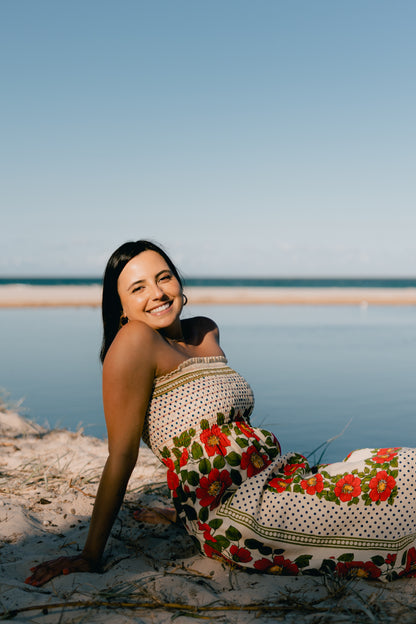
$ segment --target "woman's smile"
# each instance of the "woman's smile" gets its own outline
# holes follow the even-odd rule
[[[172,302],[167,302],[157,307],[150,310],[148,310],[148,313],[155,315],[157,315],[161,314],[167,310],[172,306]]]
[[[122,270],[118,279],[118,291],[123,310],[123,315],[130,321],[139,320],[144,322],[156,330],[160,330],[167,335],[175,335],[180,329],[179,317],[183,306],[183,297],[181,285],[162,256],[152,250],[146,250],[130,260]]]

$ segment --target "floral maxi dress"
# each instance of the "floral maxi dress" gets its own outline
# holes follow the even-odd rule
[[[197,539],[203,554],[246,568],[277,574],[316,574],[320,572],[333,572],[341,576],[358,576],[391,580],[416,570],[416,482],[415,478],[416,450],[409,448],[373,448],[354,451],[342,462],[310,467],[304,456],[294,452],[283,454],[274,435],[268,431],[250,426],[249,417],[254,404],[252,390],[245,380],[228,365],[224,356],[188,359],[172,372],[156,379],[143,433],[144,440],[167,468],[167,480],[175,507],[188,532]]]

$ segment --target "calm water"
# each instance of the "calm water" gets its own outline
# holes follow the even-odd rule
[[[187,315],[204,314],[215,319],[220,324],[222,344],[231,365],[245,376],[253,388],[256,398],[253,423],[273,430],[281,441],[284,450],[296,450],[309,454],[322,442],[340,432],[352,417],[352,422],[341,438],[331,444],[324,457],[328,462],[340,459],[354,448],[367,446],[416,445],[416,307],[369,307],[365,311],[355,306],[253,306],[194,306],[187,310]],[[81,424],[90,435],[105,436],[98,351],[101,338],[100,313],[98,309],[83,308],[65,309],[0,309],[0,386],[8,391],[12,400],[24,399],[26,415],[39,423],[75,429]]]
[[[310,288],[333,287],[342,288],[346,287],[363,288],[403,288],[416,287],[416,278],[308,278],[255,278],[233,277],[218,278],[208,277],[186,277],[184,281],[186,286],[244,287],[285,287],[294,288],[305,287]],[[102,277],[20,277],[0,277],[0,285],[12,284],[45,286],[46,285],[90,285],[102,283]]]

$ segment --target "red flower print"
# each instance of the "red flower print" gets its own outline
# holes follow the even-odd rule
[[[307,479],[302,480],[300,483],[301,487],[307,492],[305,493],[312,495],[318,492],[322,492],[324,487],[324,483],[323,478],[321,474],[318,473]]]
[[[361,488],[360,486],[361,480],[357,477],[351,474],[349,474],[339,480],[336,485],[334,489],[335,494],[342,502],[346,502],[350,501],[354,497],[359,496],[361,492]]]
[[[163,463],[168,467],[167,476],[167,484],[170,490],[172,490],[172,497],[175,498],[177,497],[176,489],[178,488],[179,484],[179,480],[178,476],[175,471],[174,463],[173,463],[172,459],[168,458],[167,459],[163,459]]]
[[[280,493],[286,490],[288,486],[293,480],[294,479],[288,478],[280,477],[276,477],[269,481],[269,486],[275,489]]]
[[[286,464],[284,467],[284,474],[288,476],[292,475],[295,472],[299,469],[305,468],[305,463],[294,463],[290,464]]]
[[[210,429],[206,429],[200,433],[200,438],[205,446],[208,456],[212,456],[216,454],[222,455],[226,455],[226,448],[224,447],[230,446],[230,442],[226,436],[226,435],[222,433],[219,426],[214,424]]]
[[[376,476],[371,479],[369,483],[370,490],[369,495],[372,501],[375,502],[379,500],[383,501],[387,500],[390,496],[393,488],[395,487],[396,483],[395,479],[391,476],[384,470],[377,472]]]
[[[396,561],[397,555],[398,554],[388,554],[385,560],[385,563],[389,565],[394,565]]]
[[[168,470],[175,470],[175,468],[173,460],[169,458],[166,458],[162,460],[165,465],[167,466]]]
[[[278,556],[274,556],[273,561],[263,558],[255,562],[254,563],[254,568],[260,571],[266,571],[267,573],[279,575],[296,575],[299,573],[299,569],[297,565],[284,557],[280,555]]]
[[[211,510],[218,506],[222,496],[227,487],[228,487],[232,484],[232,480],[227,470],[222,470],[221,472],[217,469],[212,469],[208,476],[201,477],[200,482],[200,487],[196,489],[196,495],[199,500],[200,498],[200,504],[203,508],[209,506]]]
[[[249,550],[246,549],[241,547],[240,549],[237,545],[232,545],[230,548],[230,552],[232,556],[233,561],[238,562],[246,563],[252,560],[252,557]]]
[[[397,456],[397,452],[396,451],[400,450],[401,447],[396,447],[392,448],[387,448],[379,449],[375,456],[371,459],[376,463],[381,463],[390,462],[393,458]]]
[[[181,468],[182,467],[186,465],[188,461],[189,455],[187,448],[184,448],[184,449],[181,456],[179,460],[179,464]]]
[[[213,558],[215,558],[220,555],[219,554],[215,549],[208,544],[204,542],[203,546],[205,553],[208,557]]]
[[[242,433],[248,438],[253,438],[259,441],[259,438],[251,427],[245,422],[241,420],[238,421],[234,423]]]
[[[407,575],[410,576],[415,576],[416,574],[416,551],[415,547],[411,547],[408,551],[407,553],[407,557],[405,569],[401,572],[399,576]]]
[[[374,579],[380,577],[382,571],[374,563],[370,561],[366,562],[358,561],[353,561],[351,562],[338,562],[336,566],[336,572],[339,576],[343,577],[366,578],[370,578]]]
[[[241,467],[243,470],[247,470],[247,474],[248,478],[259,473],[267,467],[271,462],[267,455],[263,454],[260,454],[258,450],[254,446],[250,446],[247,451],[243,452],[241,460]]]
[[[203,538],[204,536],[204,540],[209,541],[216,542],[216,540],[210,533],[212,529],[208,524],[204,523],[201,523],[198,519],[198,526],[201,531],[204,531]]]

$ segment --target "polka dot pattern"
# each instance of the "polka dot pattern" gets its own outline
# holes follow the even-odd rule
[[[249,426],[249,418],[254,402],[252,390],[245,380],[228,366],[225,357],[191,358],[167,375],[156,379],[143,433],[143,439],[168,468],[168,484],[172,491],[176,507],[188,531],[199,540],[202,552],[240,566],[281,574],[306,573],[312,569],[331,570],[343,575],[353,574],[370,578],[393,579],[416,570],[416,483],[414,476],[416,448],[362,449],[353,452],[342,462],[311,468],[305,458],[293,452],[282,455],[273,434]],[[247,452],[248,445],[260,455]],[[258,472],[258,461],[263,461],[264,465]],[[200,449],[193,454],[192,444]]]

